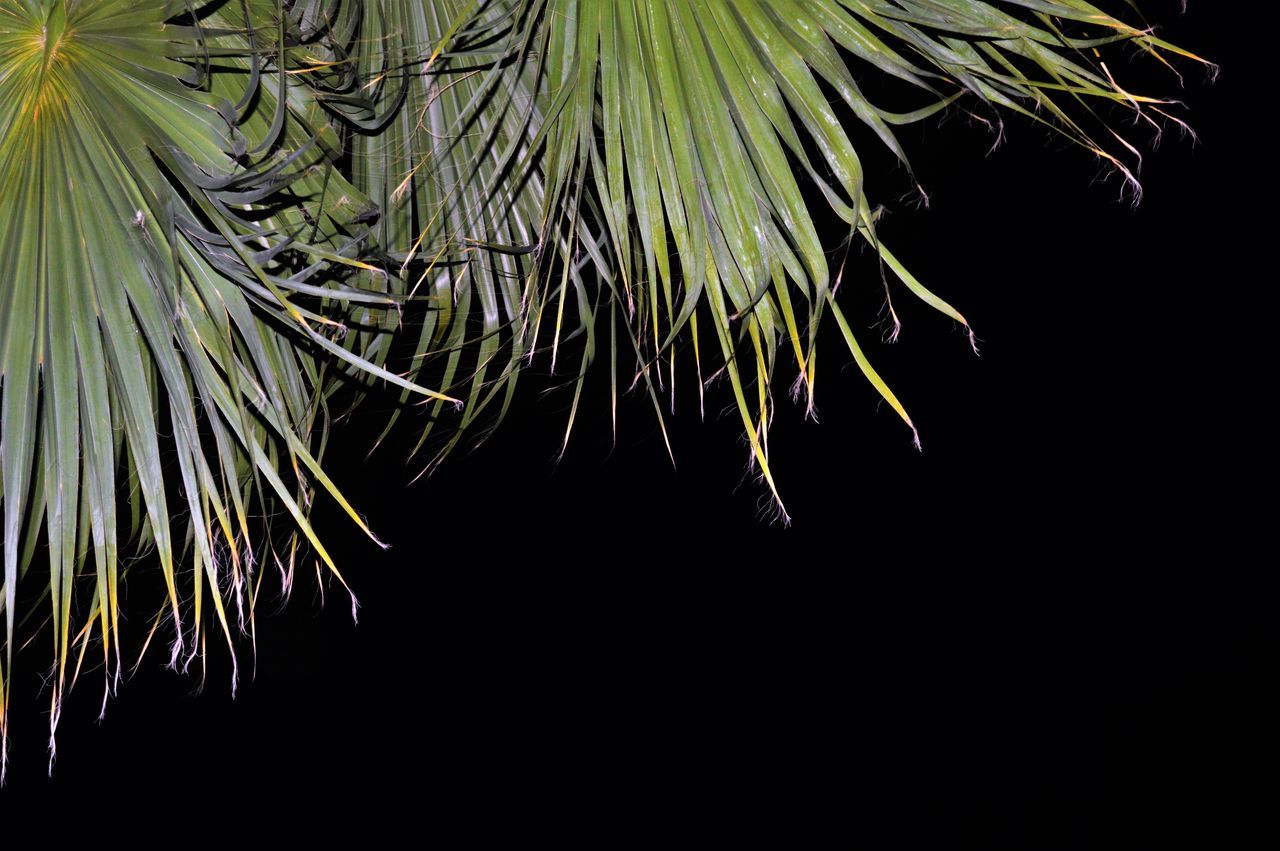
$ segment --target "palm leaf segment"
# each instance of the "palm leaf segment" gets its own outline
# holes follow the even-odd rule
[[[328,402],[341,379],[373,391],[388,384],[433,406],[429,423],[450,422],[439,457],[488,411],[492,425],[508,405],[521,364],[547,348],[554,365],[568,339],[581,338],[574,409],[589,365],[607,340],[616,392],[620,355],[655,402],[676,381],[676,338],[688,334],[699,374],[726,375],[762,478],[777,496],[767,450],[772,377],[786,351],[812,407],[818,327],[830,313],[864,375],[910,426],[905,409],[871,367],[835,297],[847,270],[828,262],[800,174],[909,292],[966,326],[957,310],[922,286],[880,241],[854,133],[908,161],[892,130],[956,103],[984,118],[1009,110],[1043,122],[1129,173],[1119,155],[1133,149],[1093,115],[1096,103],[1119,103],[1158,120],[1162,102],[1123,91],[1098,57],[1108,44],[1124,41],[1160,59],[1179,50],[1081,0],[627,0],[410,0],[222,3],[210,11],[160,0],[0,0],[0,396],[3,481],[5,654],[0,676],[11,671],[20,582],[47,541],[46,601],[23,612],[51,612],[55,642],[53,724],[70,675],[98,634],[112,683],[120,675],[120,565],[125,545],[153,547],[165,581],[175,661],[198,652],[210,617],[230,644],[233,620],[250,623],[266,533],[249,519],[268,501],[292,516],[294,534],[275,559],[290,566],[299,536],[333,572],[338,571],[306,519],[313,486],[324,488],[368,531],[320,468]],[[853,69],[894,76],[920,93],[911,112],[887,112],[862,95]],[[443,419],[461,399],[459,419]]]

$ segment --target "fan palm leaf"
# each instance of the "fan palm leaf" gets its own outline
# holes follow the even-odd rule
[[[201,653],[212,628],[231,646],[236,626],[251,628],[263,561],[275,559],[288,580],[300,545],[342,578],[307,517],[317,488],[332,496],[367,534],[369,529],[320,464],[334,397],[393,391],[401,398],[388,430],[414,400],[429,405],[419,447],[436,434],[434,463],[475,426],[493,427],[509,405],[521,367],[545,351],[554,371],[573,348],[574,413],[591,363],[607,350],[615,400],[624,383],[645,388],[661,422],[678,380],[676,340],[691,340],[698,385],[726,377],[758,474],[783,510],[767,449],[774,374],[789,362],[812,413],[820,329],[831,318],[864,376],[914,433],[908,412],[871,365],[838,298],[841,287],[894,285],[968,328],[963,314],[917,280],[881,240],[873,194],[888,191],[888,179],[865,168],[858,149],[878,145],[911,170],[894,128],[959,108],[995,126],[1009,113],[1046,125],[1109,163],[1136,191],[1135,148],[1107,123],[1117,105],[1159,126],[1167,102],[1125,91],[1102,58],[1120,42],[1165,62],[1188,54],[1156,37],[1127,4],[1056,0],[249,0],[198,7],[172,0],[0,0],[0,460],[3,494],[5,655],[0,663],[0,736],[5,736],[17,619],[47,612],[54,641],[52,723],[90,645],[103,655],[110,690],[122,672],[121,577],[124,552],[149,549],[168,590],[151,632],[167,621],[175,664]],[[824,244],[819,223],[833,217],[873,250],[881,268],[855,271]],[[894,78],[914,97],[891,108],[864,95],[860,77]],[[291,530],[277,538],[255,516],[288,514]],[[30,584],[40,604],[20,604],[18,589]],[[43,543],[48,567],[33,568]]]
[[[289,513],[318,556],[337,570],[305,518],[311,481],[321,482],[336,496],[313,451],[322,422],[323,393],[336,366],[355,366],[410,386],[334,341],[341,322],[327,317],[329,303],[391,303],[360,254],[369,235],[370,203],[334,168],[338,138],[309,91],[283,75],[288,64],[278,50],[285,22],[270,3],[244,9],[252,25],[227,29],[219,18],[174,17],[180,6],[107,0],[44,4],[0,1],[0,128],[0,205],[4,210],[3,409],[5,669],[11,670],[18,585],[32,560],[36,531],[43,522],[49,550],[48,584],[56,657],[52,714],[55,727],[73,646],[73,589],[82,564],[95,573],[89,620],[98,620],[102,651],[119,677],[120,484],[127,486],[131,531],[153,550],[167,585],[175,660],[200,648],[208,605],[229,642],[227,600],[237,602],[240,618],[252,616],[254,550],[250,503],[268,493]],[[216,61],[219,69],[202,91],[190,85]],[[180,576],[179,552],[189,553],[191,572]],[[274,87],[262,66],[279,65]],[[175,530],[175,516],[186,518],[186,533]]]
[[[611,303],[625,306],[631,327],[648,331],[634,340],[646,365],[655,362],[687,325],[696,342],[698,313],[705,315],[762,477],[777,497],[767,451],[771,379],[784,344],[790,349],[811,412],[814,398],[817,331],[829,311],[863,374],[914,433],[911,417],[868,360],[834,296],[847,271],[832,267],[818,232],[819,215],[800,185],[799,174],[816,186],[834,214],[876,250],[886,270],[912,294],[967,328],[967,320],[947,302],[924,287],[879,239],[865,171],[853,140],[885,146],[909,171],[909,160],[893,127],[922,120],[955,102],[979,114],[999,106],[1044,122],[1132,176],[1119,157],[1097,141],[1083,120],[1099,101],[1159,110],[1161,102],[1122,91],[1088,53],[1109,41],[1124,40],[1158,56],[1177,49],[1082,2],[988,3],[938,0],[879,2],[839,0],[708,0],[626,3],[553,2],[545,32],[547,109],[552,118],[547,145],[548,215],[564,215],[581,183],[588,181],[613,253],[608,269],[617,273]],[[909,112],[889,111],[864,96],[849,65],[862,62],[911,85],[919,95]],[[1085,25],[1087,34],[1071,38],[1065,29]]]

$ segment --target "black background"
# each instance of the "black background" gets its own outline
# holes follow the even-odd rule
[[[511,828],[574,833],[606,818],[601,835],[685,836],[668,828],[697,813],[697,837],[769,822],[798,837],[834,817],[843,837],[885,834],[875,847],[913,847],[926,836],[996,848],[1094,847],[1197,830],[1221,839],[1262,807],[1265,787],[1252,776],[1274,762],[1276,704],[1265,684],[1276,644],[1260,582],[1266,550],[1247,546],[1263,520],[1271,421],[1260,413],[1253,319],[1267,277],[1245,205],[1268,192],[1241,121],[1246,75],[1227,54],[1236,33],[1220,3],[1150,3],[1168,38],[1224,65],[1219,82],[1185,61],[1186,89],[1150,63],[1115,52],[1109,66],[1130,89],[1182,96],[1199,145],[1171,131],[1155,151],[1143,129],[1145,201],[1133,210],[1093,158],[1021,120],[1008,123],[1008,143],[989,155],[991,135],[959,114],[901,134],[932,208],[918,209],[906,173],[869,153],[875,197],[891,208],[880,232],[916,274],[970,317],[983,343],[978,359],[954,326],[898,293],[905,329],[897,345],[875,343],[882,292],[866,256],[845,294],[875,361],[920,425],[923,453],[855,371],[833,333],[819,380],[820,425],[781,403],[771,443],[774,467],[794,523],[788,530],[758,519],[762,489],[744,476],[746,453],[726,386],[712,389],[704,424],[689,401],[670,423],[678,468],[669,465],[646,398],[624,399],[617,447],[611,450],[604,372],[586,400],[567,456],[554,465],[570,395],[544,394],[546,361],[527,374],[518,406],[493,440],[412,487],[394,451],[330,455],[339,481],[394,548],[384,555],[323,507],[320,522],[363,605],[357,627],[338,588],[321,608],[314,580],[301,578],[288,610],[260,620],[256,677],[232,699],[217,660],[203,693],[152,655],[96,724],[97,685],[81,684],[63,720],[54,777],[44,777],[44,718],[30,705],[16,709],[10,776],[0,807],[70,795],[144,809],[166,802],[287,812],[298,794],[310,798],[313,816],[357,815],[376,828],[466,826],[476,838]],[[357,442],[377,432],[377,416],[365,415],[346,431]],[[40,644],[19,657],[38,668]]]

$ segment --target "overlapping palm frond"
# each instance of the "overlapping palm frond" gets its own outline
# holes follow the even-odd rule
[[[314,489],[326,491],[368,532],[320,466],[330,403],[340,387],[393,394],[429,406],[421,441],[437,433],[437,460],[475,424],[491,427],[508,407],[521,366],[543,351],[555,369],[574,339],[575,409],[592,360],[607,350],[616,393],[628,380],[651,395],[659,419],[678,378],[675,340],[692,339],[696,376],[726,376],[761,478],[777,498],[767,441],[774,374],[790,361],[812,409],[818,335],[829,314],[863,374],[910,427],[908,414],[867,360],[837,289],[893,280],[966,327],[963,315],[916,280],[881,240],[871,194],[892,191],[887,178],[866,172],[857,145],[880,145],[908,164],[893,129],[954,107],[996,124],[1004,113],[1020,114],[1076,141],[1129,177],[1133,147],[1107,125],[1115,106],[1160,123],[1165,102],[1125,91],[1103,59],[1120,42],[1160,60],[1189,54],[1083,0],[236,0],[201,7],[173,0],[0,0],[0,454],[3,482],[5,656],[0,664],[0,726],[5,723],[18,618],[49,617],[54,638],[53,725],[66,689],[92,646],[104,658],[110,687],[121,675],[120,565],[126,549],[151,548],[168,592],[162,613],[178,663],[203,650],[211,626],[230,644],[237,620],[250,626],[264,559],[290,565],[299,542],[338,572],[307,519]],[[883,266],[861,279],[830,260],[818,223],[834,215],[875,251]],[[865,96],[857,80],[870,73],[897,80],[917,98],[893,110]],[[275,539],[253,518],[267,505],[291,517],[288,540]],[[1108,3],[1113,15],[1135,14],[1128,4]]]
[[[361,78],[380,81],[375,90],[378,109],[395,112],[394,119],[372,132],[361,126],[352,135],[356,181],[387,211],[379,238],[399,267],[400,276],[422,308],[414,314],[412,376],[450,388],[465,401],[459,418],[443,420],[452,427],[433,456],[437,461],[458,443],[470,425],[494,408],[487,425],[495,425],[510,403],[521,364],[532,351],[530,304],[539,282],[534,251],[541,237],[545,187],[537,167],[519,175],[512,164],[535,162],[543,119],[536,65],[528,60],[540,26],[538,4],[505,0],[487,3],[453,0],[422,2],[365,3],[362,39],[382,46],[378,52],[366,51]],[[421,447],[451,410],[436,400],[419,443]]]

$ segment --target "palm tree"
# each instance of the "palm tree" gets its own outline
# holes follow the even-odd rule
[[[884,146],[911,171],[893,128],[958,109],[995,128],[1010,113],[1043,124],[1104,160],[1136,196],[1135,148],[1106,122],[1119,109],[1155,126],[1177,120],[1166,101],[1125,91],[1105,61],[1126,44],[1159,62],[1196,57],[1160,40],[1126,3],[1040,0],[236,0],[199,5],[171,0],[0,0],[0,459],[3,481],[5,655],[0,663],[0,733],[5,740],[17,630],[50,621],[54,647],[50,724],[87,656],[100,654],[110,694],[123,676],[126,641],[167,641],[172,662],[185,667],[214,638],[227,643],[252,626],[264,575],[278,570],[286,587],[305,557],[342,576],[307,517],[315,498],[334,499],[366,535],[371,529],[325,473],[322,459],[335,413],[374,393],[399,400],[389,424],[418,429],[427,470],[466,436],[495,427],[510,403],[522,365],[543,357],[576,387],[566,440],[591,363],[607,352],[614,397],[632,387],[648,395],[660,424],[677,382],[726,378],[758,476],[786,519],[767,448],[774,373],[795,375],[794,394],[813,410],[820,326],[833,324],[862,373],[913,433],[911,418],[865,356],[838,294],[843,286],[884,286],[890,312],[899,288],[967,327],[963,315],[921,283],[880,238],[871,191],[885,192],[886,176],[865,172],[855,144]],[[819,235],[821,221],[832,216],[880,257],[880,273],[859,281]],[[121,631],[122,573],[160,567],[165,599],[127,602],[133,613],[155,610],[148,630]],[[864,95],[859,79],[900,83],[901,112]],[[675,340],[692,342],[692,364],[678,360]]]

